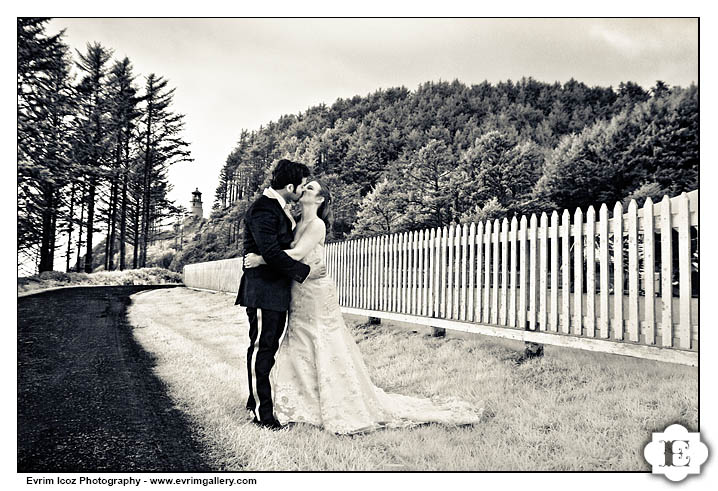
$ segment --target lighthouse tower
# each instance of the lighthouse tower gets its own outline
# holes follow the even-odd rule
[[[203,210],[201,198],[202,193],[198,191],[198,187],[194,192],[192,192],[193,197],[191,203],[191,211],[192,215],[203,219]]]

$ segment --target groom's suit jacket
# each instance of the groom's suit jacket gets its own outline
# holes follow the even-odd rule
[[[235,303],[244,306],[279,311],[287,311],[289,307],[291,286],[291,281],[303,282],[309,273],[310,267],[289,257],[283,250],[290,247],[293,237],[291,221],[277,200],[261,195],[249,208],[245,216],[245,223],[243,243],[244,247],[244,254],[253,253],[262,255],[267,264],[254,268],[244,268],[237,297]]]

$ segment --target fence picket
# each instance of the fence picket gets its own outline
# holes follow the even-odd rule
[[[685,192],[679,196],[677,201],[678,211],[677,219],[678,233],[678,247],[679,285],[679,307],[678,340],[680,349],[691,349],[691,243],[689,213],[689,203]]]
[[[384,285],[385,257],[384,248],[384,243],[385,235],[382,235],[377,238],[377,252],[378,256],[377,265],[377,296],[376,300],[377,310],[386,310],[384,303],[385,296]]]
[[[337,300],[341,306],[343,303],[341,293],[341,275],[339,273],[341,266],[340,262],[341,260],[341,256],[339,253],[341,243],[337,242],[329,245],[332,249],[332,254],[334,258],[334,264],[331,275],[335,282],[336,293],[337,295]]]
[[[418,230],[414,232],[414,289],[411,312],[415,315],[421,315],[421,307],[419,304],[421,301],[421,271],[424,264],[421,252],[421,232]]]
[[[637,205],[636,201],[632,199],[629,204],[628,211],[628,216],[626,223],[628,230],[628,288],[629,292],[628,299],[628,317],[627,326],[628,340],[638,343],[640,334],[639,321],[638,278],[639,273],[638,258],[638,226]]]
[[[352,306],[358,309],[359,293],[360,286],[361,284],[360,269],[358,265],[359,261],[359,240],[352,240],[352,269],[353,273],[352,292]]]
[[[343,280],[344,285],[343,292],[343,296],[344,300],[342,305],[351,306],[351,298],[349,290],[350,286],[349,282],[351,277],[351,258],[350,241],[343,244],[343,249],[344,255],[343,266],[349,274],[345,274]]]
[[[672,346],[673,329],[672,320],[672,292],[673,288],[672,283],[673,270],[672,263],[672,228],[671,203],[668,196],[664,196],[661,205],[661,221],[660,225],[661,243],[661,286],[662,308],[662,320],[661,324],[662,344],[665,347]]]
[[[411,303],[411,272],[412,268],[411,241],[411,232],[403,232],[402,259],[402,297],[401,312],[406,314],[410,313]]]
[[[372,269],[370,251],[371,253],[371,238],[366,238],[363,245],[363,249],[365,277],[365,285],[364,289],[365,293],[365,297],[363,303],[365,309],[370,308],[371,296],[372,279],[371,275]]]
[[[504,218],[501,224],[501,272],[500,281],[501,285],[500,304],[500,324],[506,327],[507,323],[508,306],[507,304],[508,282],[508,219]]]
[[[388,264],[387,273],[387,283],[388,297],[387,302],[389,311],[396,312],[395,289],[395,264],[396,234],[391,234],[388,238],[387,260]]]
[[[374,253],[374,237],[369,237],[366,242],[365,247],[366,245],[367,281],[367,291],[366,309],[373,309],[372,305],[374,300],[374,260],[375,256]]]
[[[403,253],[404,233],[397,233],[396,252],[396,259],[395,263],[396,271],[396,312],[402,312],[403,274]]]
[[[475,265],[476,233],[476,225],[473,221],[470,225],[468,242],[469,250],[469,267],[467,309],[467,320],[471,322],[475,321],[474,313],[475,301],[475,277],[476,269]]]
[[[483,298],[482,283],[483,248],[484,228],[483,222],[480,221],[477,225],[476,236],[476,242],[475,246],[476,250],[476,296],[475,319],[476,322],[481,322],[482,318],[483,306],[482,302]]]
[[[492,248],[491,257],[491,265],[492,269],[491,282],[491,324],[499,324],[499,263],[500,259],[499,252],[499,221],[497,218],[492,225],[491,232],[491,244]]]
[[[416,234],[415,254],[416,258],[415,291],[414,309],[413,311],[414,315],[423,315],[422,310],[423,299],[424,293],[422,289],[424,283],[423,278],[425,274],[423,251],[423,230],[418,230]]]
[[[486,222],[484,237],[484,293],[483,304],[483,322],[486,324],[490,323],[490,297],[489,297],[491,290],[491,242],[491,223],[488,219]]]
[[[434,308],[434,276],[435,262],[434,255],[436,236],[436,229],[432,228],[430,231],[427,246],[428,269],[427,288],[427,316],[432,317],[436,316],[436,311]]]
[[[362,295],[363,283],[363,273],[361,265],[362,258],[361,249],[361,239],[357,239],[354,244],[355,252],[355,277],[357,283],[355,287],[355,304],[354,304],[356,308],[361,308]]]
[[[441,316],[441,289],[439,284],[441,269],[441,238],[443,229],[439,227],[436,230],[436,235],[434,244],[432,246],[432,256],[434,259],[434,272],[433,281],[434,289],[433,287],[434,295],[434,314],[437,318]]]
[[[429,311],[428,302],[428,292],[427,279],[429,275],[428,268],[428,252],[427,248],[429,237],[429,229],[426,229],[419,232],[419,241],[417,253],[419,257],[419,269],[417,273],[419,289],[417,293],[417,315],[427,316]]]
[[[411,314],[413,313],[413,301],[415,286],[415,266],[416,268],[414,251],[415,245],[415,231],[411,231],[407,233],[407,294],[405,312]]]
[[[331,244],[325,244],[323,251],[324,257],[324,263],[327,271],[327,275],[331,277],[332,275],[332,259]]]
[[[519,298],[518,327],[521,329],[526,329],[527,315],[527,270],[528,266],[527,261],[527,220],[525,215],[520,218],[519,243]]]
[[[499,249],[499,239],[500,227],[499,220],[495,219],[493,226],[492,240],[493,250],[492,260],[493,272],[492,298],[491,313],[491,324],[498,324],[498,315],[499,277],[499,264],[500,260]]]
[[[529,265],[530,269],[529,280],[529,330],[536,330],[537,314],[537,271],[538,267],[537,258],[537,239],[538,235],[537,224],[538,220],[535,214],[532,214],[530,221],[529,238],[530,242]]]
[[[338,292],[338,300],[341,306],[345,306],[346,304],[344,297],[343,286],[343,282],[347,274],[339,274],[344,271],[346,254],[344,254],[344,250],[345,242],[340,243],[338,242],[333,245],[336,249],[337,263],[336,275],[335,280],[337,284]]]
[[[360,242],[360,270],[362,278],[361,298],[360,301],[361,308],[367,309],[367,304],[369,289],[369,278],[368,255],[368,238],[363,238]]]
[[[346,246],[345,251],[347,255],[346,266],[347,270],[349,273],[345,281],[346,285],[346,293],[345,291],[347,305],[352,306],[354,305],[353,288],[356,281],[356,277],[354,274],[354,240],[347,242]]]
[[[410,252],[410,235],[407,231],[402,234],[403,241],[402,246],[402,280],[401,313],[409,313],[410,293],[410,274],[409,276],[410,268],[410,263],[411,257]]]
[[[385,266],[384,275],[384,287],[386,298],[383,299],[385,305],[384,309],[388,311],[392,311],[391,302],[391,283],[392,279],[391,270],[392,269],[391,254],[392,249],[391,244],[392,235],[387,235],[384,239],[384,262]]]
[[[445,292],[446,304],[446,318],[452,318],[454,311],[453,306],[454,268],[454,251],[455,229],[455,225],[451,224],[448,229],[448,235],[446,245],[447,256],[446,269],[447,272],[446,277],[446,288]]]
[[[381,256],[380,249],[380,236],[376,236],[372,238],[372,251],[371,255],[373,264],[372,263],[373,281],[373,291],[371,303],[371,310],[381,310],[380,305],[380,295],[381,297],[380,282]]]
[[[428,237],[428,230],[421,230],[419,234],[418,257],[419,255],[418,270],[417,274],[419,286],[418,293],[418,299],[417,301],[418,305],[416,311],[418,315],[426,316],[426,309],[427,299],[426,295],[427,291],[426,284],[427,269],[425,260],[426,240]]]
[[[354,292],[354,305],[357,309],[360,307],[361,297],[362,281],[361,258],[361,243],[359,239],[354,242],[354,268],[355,276],[357,284],[355,285]]]
[[[440,288],[440,307],[441,317],[448,319],[446,301],[447,279],[447,246],[449,238],[449,229],[445,226],[442,230],[441,244],[440,251],[441,255],[439,284]]]
[[[548,218],[547,213],[543,212],[540,219],[540,226],[538,235],[539,239],[539,267],[538,271],[539,281],[539,306],[538,325],[539,329],[543,331],[547,330],[548,319],[547,290],[548,286],[547,282],[548,270]]]
[[[364,279],[362,293],[362,303],[361,301],[362,308],[367,309],[369,305],[371,286],[371,267],[369,253],[370,238],[364,238],[362,241],[361,252],[362,250],[362,270]]]
[[[614,208],[613,219],[613,234],[614,238],[613,242],[614,246],[613,252],[614,264],[614,317],[613,321],[614,325],[614,339],[624,340],[623,309],[623,231],[623,208],[620,202],[617,202]]]
[[[561,256],[562,268],[561,267],[562,287],[561,295],[562,303],[562,311],[560,323],[561,327],[561,332],[567,334],[570,332],[570,296],[571,298],[570,288],[570,214],[568,210],[564,210],[562,216],[561,236],[562,238]]]
[[[347,265],[350,272],[349,278],[347,282],[347,305],[351,307],[355,307],[354,302],[354,285],[357,280],[354,269],[354,240],[348,242],[347,247]]]
[[[460,315],[459,319],[466,322],[467,314],[467,280],[468,258],[468,225],[464,224],[462,227],[461,238],[461,284],[460,307]]]
[[[453,247],[454,251],[454,262],[453,266],[454,272],[453,305],[453,318],[458,320],[460,317],[460,306],[461,284],[461,255],[460,246],[462,238],[463,226],[457,225],[455,230],[454,245]]]
[[[353,288],[353,301],[352,305],[356,308],[360,308],[362,279],[361,272],[361,239],[354,240],[352,245],[353,251],[353,267],[355,284]]]
[[[645,297],[644,308],[645,326],[646,324],[645,338],[647,344],[656,344],[655,303],[655,286],[654,282],[655,274],[655,248],[654,213],[654,204],[650,197],[648,197],[643,207],[644,249],[644,291]],[[640,339],[640,328],[639,330],[639,341]]]
[[[610,329],[609,316],[609,268],[608,231],[608,208],[604,202],[599,211],[599,225],[600,245],[599,252],[600,268],[599,272],[600,276],[600,316],[599,325],[601,338],[608,338]]]
[[[518,232],[518,221],[515,215],[512,218],[510,227],[509,236],[510,260],[510,278],[509,301],[509,319],[508,317],[509,326],[513,327],[517,327],[516,306],[517,284],[517,246],[518,242],[517,238]]]
[[[551,293],[550,298],[550,311],[549,330],[553,332],[558,332],[559,306],[558,300],[559,284],[559,264],[558,260],[560,247],[559,236],[559,219],[558,212],[554,210],[551,215],[550,242],[551,251],[550,272],[550,289]]]
[[[586,329],[586,335],[590,337],[595,337],[595,321],[596,317],[595,312],[596,274],[595,273],[596,266],[595,257],[595,227],[596,223],[595,218],[595,210],[593,206],[590,206],[587,211],[586,224],[586,321],[585,325]]]
[[[380,304],[381,292],[381,262],[382,258],[381,253],[381,237],[373,237],[373,249],[377,253],[372,255],[374,264],[372,269],[374,276],[373,287],[372,310],[381,310]]]
[[[377,297],[376,293],[377,283],[377,270],[376,268],[378,256],[377,251],[377,236],[369,238],[368,244],[369,277],[369,295],[367,308],[373,310],[378,310],[378,307],[375,303]]]
[[[583,305],[582,301],[583,293],[583,257],[584,253],[583,248],[583,216],[582,211],[579,207],[574,214],[574,269],[573,267],[574,275],[573,289],[574,301],[574,309],[573,334],[582,335],[583,313]]]
[[[352,306],[352,286],[356,279],[354,275],[352,259],[352,255],[353,241],[350,241],[345,244],[344,251],[346,255],[345,262],[345,267],[349,274],[345,275],[345,301],[347,306]]]

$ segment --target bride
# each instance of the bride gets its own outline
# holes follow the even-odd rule
[[[276,357],[276,363],[270,375],[273,397],[275,418],[283,423],[307,423],[337,434],[360,433],[386,427],[406,427],[431,422],[453,425],[473,424],[479,422],[482,410],[457,399],[439,401],[388,393],[373,385],[358,347],[343,320],[333,280],[328,276],[292,284],[287,330]],[[325,183],[315,180],[307,184],[300,200],[301,214],[290,249],[285,251],[292,258],[310,265],[322,261],[325,237],[331,220],[331,195]],[[249,254],[245,256],[245,267],[256,267],[265,263],[261,255]]]

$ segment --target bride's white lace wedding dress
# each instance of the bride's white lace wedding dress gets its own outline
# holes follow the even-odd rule
[[[358,347],[343,320],[333,279],[327,276],[319,279],[308,279],[301,283],[293,283],[287,331],[276,356],[276,364],[271,373],[275,418],[282,423],[303,422],[318,426],[332,433],[347,434],[369,431],[384,427],[405,427],[431,422],[453,425],[473,424],[479,422],[482,410],[463,401],[447,398],[440,402],[422,398],[386,393],[372,383]],[[318,243],[302,262],[310,264],[322,259],[324,246]]]

